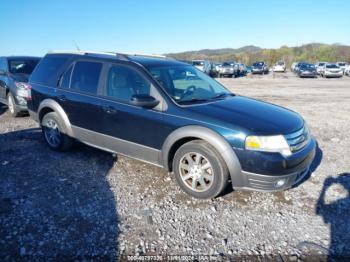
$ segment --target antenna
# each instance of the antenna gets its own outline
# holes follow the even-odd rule
[[[80,49],[78,45],[74,39],[73,41],[78,52],[79,50],[80,52]]]

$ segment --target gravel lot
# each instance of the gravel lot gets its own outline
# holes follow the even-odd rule
[[[0,258],[7,260],[19,258],[33,259],[64,258],[98,258],[115,260],[119,254],[130,255],[153,254],[188,255],[213,255],[217,258],[237,256],[272,255],[284,260],[295,261],[306,256],[324,255],[316,258],[325,260],[330,248],[332,254],[350,256],[350,160],[349,154],[350,142],[349,136],[350,124],[350,78],[334,79],[298,79],[291,73],[262,76],[251,76],[234,79],[219,79],[222,83],[236,93],[275,103],[299,112],[306,120],[319,145],[312,175],[299,186],[284,192],[273,193],[241,192],[229,190],[220,198],[205,201],[193,199],[181,192],[172,176],[159,168],[120,156],[114,157],[110,154],[82,145],[77,145],[71,152],[59,153],[50,151],[44,142],[38,125],[28,117],[11,118],[5,106],[0,107]]]

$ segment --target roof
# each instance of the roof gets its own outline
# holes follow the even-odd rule
[[[112,52],[103,52],[89,51],[80,50],[76,51],[52,51],[48,54],[66,54],[83,55],[87,55],[91,57],[101,58],[115,59],[134,62],[138,63],[146,67],[153,66],[176,65],[185,65],[185,63],[179,61],[172,58],[160,55],[138,54],[131,54]]]
[[[1,56],[8,59],[41,59],[41,57],[31,56]]]

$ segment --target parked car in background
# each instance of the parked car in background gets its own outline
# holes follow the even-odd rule
[[[337,64],[333,63],[327,63],[321,68],[320,73],[321,76],[326,78],[331,77],[338,77],[338,78],[343,76],[343,71]]]
[[[207,74],[208,75],[210,74],[211,68],[211,63],[207,60],[192,60],[192,65],[194,66],[201,71]]]
[[[261,61],[262,62],[257,62],[253,63],[252,68],[252,74],[265,74],[269,73],[269,68],[266,63]]]
[[[210,71],[209,75],[212,77],[217,77],[218,75],[218,68],[217,68],[215,63],[210,63]]]
[[[338,65],[343,72],[344,75],[345,70],[348,65],[348,63],[346,62],[337,62],[336,64]]]
[[[304,63],[299,66],[299,71],[298,69],[297,75],[302,78],[303,77],[313,77],[313,78],[317,77],[317,73],[316,68],[314,64]]]
[[[349,65],[345,68],[344,73],[345,75],[350,76],[350,65]]]
[[[286,65],[284,61],[278,61],[273,67],[272,71],[275,72],[286,72]]]
[[[220,68],[219,67],[218,77],[226,77],[224,76],[231,77],[237,77],[238,75],[238,64],[234,61],[225,61],[227,62],[223,62]]]
[[[27,99],[29,98],[28,94],[30,91],[31,86],[27,83],[30,75],[41,58],[38,57],[20,56],[10,56],[6,57],[0,57],[0,102],[8,105],[10,113],[14,118],[22,113],[27,111]]]
[[[327,62],[317,62],[315,65],[317,73],[318,74],[320,75],[320,72],[322,68]]]
[[[279,191],[287,189],[303,180],[307,174],[315,156],[316,142],[310,132],[304,119],[297,113],[279,106],[234,94],[207,75],[190,65],[171,59],[147,56],[103,53],[80,52],[48,53],[38,65],[30,78],[32,100],[27,104],[31,117],[41,125],[44,140],[49,148],[55,151],[69,150],[73,144],[74,139],[106,151],[120,154],[158,166],[172,173],[182,190],[195,198],[215,198],[229,185],[236,189],[267,191]]]
[[[240,63],[239,65],[238,63],[238,75],[241,76],[245,76],[247,73],[247,69],[245,64]]]

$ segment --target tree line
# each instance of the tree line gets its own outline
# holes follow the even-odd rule
[[[297,61],[306,61],[311,63],[315,63],[319,61],[333,62],[342,61],[350,63],[350,46],[335,44],[330,45],[326,44],[313,43],[295,47],[283,46],[277,49],[265,49],[253,46],[249,46],[236,49],[227,48],[223,49],[208,49],[197,51],[191,51],[179,53],[166,54],[180,60],[184,60],[205,59],[214,62],[221,62],[231,60],[240,62],[249,65],[257,61],[264,61],[271,65],[280,60],[285,61],[288,66]]]

